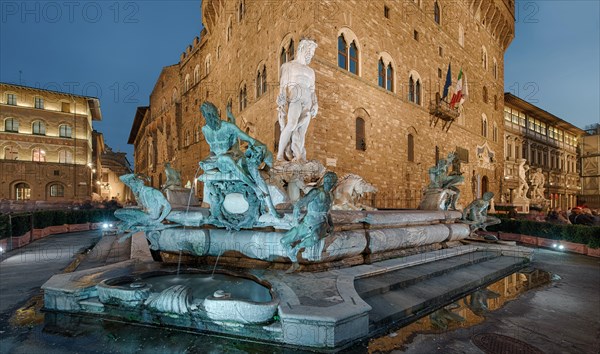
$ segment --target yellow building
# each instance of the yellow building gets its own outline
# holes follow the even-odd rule
[[[518,161],[523,158],[530,169],[529,173],[540,168],[545,178],[545,191],[544,196],[549,202],[549,207],[571,208],[577,204],[577,196],[580,192],[581,187],[580,178],[580,167],[578,161],[578,148],[581,141],[586,132],[558,117],[530,103],[509,93],[504,93],[504,117],[505,165],[503,188],[503,194],[499,201],[510,203],[514,197],[513,192],[518,186]]]
[[[93,161],[92,152],[92,123],[102,119],[99,100],[95,98],[5,83],[0,83],[0,199],[42,201],[66,201],[87,200],[91,198]]]
[[[378,188],[376,207],[416,207],[428,182],[427,169],[451,151],[458,151],[461,158],[461,169],[466,181],[461,199],[464,204],[488,190],[498,193],[503,169],[503,131],[504,53],[514,36],[514,1],[508,0],[424,1],[299,1],[203,0],[201,9],[203,30],[181,56],[178,63],[163,68],[151,93],[149,107],[141,107],[136,114],[129,140],[135,148],[135,171],[149,175],[155,188],[164,180],[163,162],[169,162],[181,172],[184,182],[194,181],[199,161],[210,153],[201,132],[204,122],[198,107],[206,100],[213,102],[224,114],[226,105],[231,105],[239,127],[276,151],[279,134],[276,99],[279,89],[279,71],[282,64],[293,59],[301,38],[309,37],[319,44],[310,66],[315,70],[319,113],[310,123],[306,140],[307,158],[318,160],[338,174],[357,173]],[[435,102],[442,92],[449,62],[452,66],[453,88],[461,70],[468,80],[468,95],[460,115],[447,130],[435,112]]]

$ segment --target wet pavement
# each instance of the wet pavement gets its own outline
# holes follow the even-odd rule
[[[39,288],[53,273],[59,273],[82,252],[100,239],[100,232],[85,232],[73,234],[54,235],[2,256],[0,267],[1,284],[0,297],[0,353],[129,353],[133,352],[156,353],[290,353],[303,352],[298,348],[287,348],[276,345],[268,345],[225,336],[212,336],[160,328],[137,326],[95,317],[84,317],[47,313],[41,318],[16,326],[9,325],[9,318],[33,296],[39,293]],[[416,331],[394,349],[393,345],[383,352],[406,353],[493,353],[479,348],[473,343],[487,334],[498,334],[525,342],[545,353],[597,353],[600,346],[600,259],[539,249],[531,266],[551,272],[554,280],[550,283],[524,293],[481,315],[486,320],[467,328],[455,328]],[[81,267],[110,263],[121,259],[128,246],[105,237],[100,251],[88,253],[89,258],[81,263]],[[382,348],[375,345],[376,340],[359,343],[343,351],[353,353],[374,352]],[[124,252],[115,257],[115,246]],[[383,338],[394,338],[395,331]]]
[[[486,313],[484,322],[470,328],[416,335],[409,345],[393,353],[408,353],[412,354],[429,353],[486,353],[473,343],[473,339],[482,334],[501,334],[528,343],[542,352],[550,354],[569,353],[584,353],[595,354],[600,353],[600,259],[581,255],[564,253],[543,249],[537,249],[532,266],[550,272],[553,279],[549,284],[527,292],[507,303],[500,309]]]

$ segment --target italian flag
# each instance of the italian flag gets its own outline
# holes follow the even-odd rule
[[[455,91],[451,99],[450,106],[453,109],[455,105],[460,102],[462,97],[463,97],[463,75],[462,68],[459,73]]]

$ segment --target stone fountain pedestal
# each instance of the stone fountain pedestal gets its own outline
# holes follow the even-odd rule
[[[203,297],[195,295],[197,288],[176,285],[162,290],[154,290],[147,280],[151,277],[170,273],[174,279],[179,268],[182,274],[233,274],[214,264],[205,266],[169,265],[152,261],[143,232],[132,237],[131,259],[110,265],[54,276],[43,285],[45,311],[110,318],[134,324],[180,328],[184,330],[230,335],[255,341],[329,350],[338,350],[371,336],[379,335],[398,324],[413,320],[456,300],[457,294],[465,294],[480,288],[527,265],[532,250],[519,247],[482,243],[464,244],[432,251],[319,272],[302,272],[290,274],[280,270],[268,269],[249,269],[245,272],[236,272],[237,276],[254,282],[271,294],[270,300],[255,302],[237,298],[234,293],[219,292]],[[391,220],[380,214],[378,220],[380,225]],[[241,293],[254,291],[241,285]]]
[[[404,211],[332,211],[331,215],[335,226],[334,232],[322,239],[313,246],[305,248],[300,254],[300,263],[304,270],[322,270],[330,268],[351,266],[416,253],[438,249],[447,244],[454,244],[468,237],[470,232],[468,225],[457,222],[462,215],[456,211],[402,210]],[[186,226],[146,232],[146,236],[153,251],[161,254],[162,260],[168,263],[177,263],[182,256],[185,264],[212,264],[215,257],[220,257],[220,263],[236,267],[253,268],[287,269],[291,265],[285,248],[279,242],[287,230],[268,227],[233,232],[222,229],[194,227]],[[207,212],[202,209],[191,209],[187,215],[189,219],[200,220]]]

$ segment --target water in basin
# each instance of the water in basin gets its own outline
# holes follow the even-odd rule
[[[152,285],[152,292],[160,292],[174,285],[184,285],[192,289],[192,296],[196,299],[203,299],[214,294],[215,291],[220,290],[231,294],[231,298],[241,300],[259,302],[270,302],[272,298],[268,288],[252,280],[244,278],[221,274],[216,273],[212,278],[210,274],[193,274],[163,275],[144,278],[142,281],[148,284]]]

